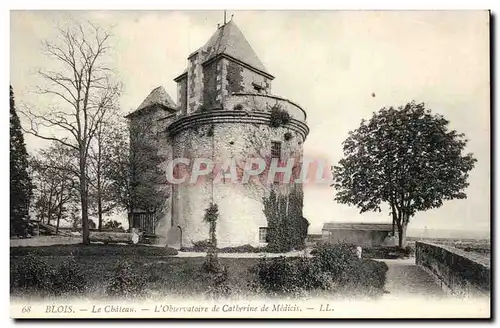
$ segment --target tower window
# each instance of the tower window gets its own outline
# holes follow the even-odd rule
[[[259,227],[259,241],[260,243],[264,243],[268,242],[267,236],[268,230],[268,228],[266,227]]]
[[[276,158],[281,159],[281,142],[273,141],[272,140],[271,147],[271,156],[272,158]]]
[[[252,85],[255,90],[259,93],[261,93],[262,92],[264,88],[263,85],[259,84],[255,82],[253,82]]]

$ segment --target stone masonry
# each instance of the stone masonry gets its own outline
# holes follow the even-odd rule
[[[234,160],[238,163],[252,157],[269,157],[271,153],[271,142],[280,143],[282,161],[291,158],[298,160],[302,158],[303,144],[309,131],[306,122],[306,113],[301,107],[284,98],[271,95],[271,82],[274,78],[265,68],[235,23],[231,21],[218,28],[208,42],[189,56],[187,69],[174,80],[178,84],[177,105],[163,99],[155,99],[160,105],[152,104],[153,110],[140,109],[130,115],[131,122],[143,119],[154,121],[157,127],[153,133],[158,139],[158,152],[164,155],[166,161],[160,166],[165,170],[169,161],[174,158],[187,158],[193,162],[195,158],[207,158],[221,164],[228,160]],[[208,239],[209,226],[202,221],[205,210],[211,203],[217,203],[219,210],[219,219],[217,223],[217,233],[218,247],[245,245],[261,246],[266,243],[259,238],[259,229],[267,227],[267,220],[263,212],[263,200],[274,186],[253,183],[245,184],[228,182],[214,174],[209,174],[195,184],[185,183],[168,185],[170,196],[165,201],[164,213],[156,231],[161,243],[176,247],[190,246],[195,242]],[[291,118],[287,125],[270,127],[271,111],[273,107],[287,111]],[[161,96],[170,99],[163,90]],[[287,193],[286,187],[279,192]]]

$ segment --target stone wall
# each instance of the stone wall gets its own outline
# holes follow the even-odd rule
[[[231,60],[224,58],[222,62],[223,69],[222,72],[225,79],[223,86],[223,96],[224,98],[234,93],[242,93],[257,92],[253,85],[254,83],[261,86],[263,94],[269,94],[271,91],[271,81],[270,79]]]
[[[204,83],[203,90],[203,110],[210,110],[216,108],[220,106],[217,101],[218,90],[220,90],[220,86],[218,89],[218,82],[221,81],[217,79],[218,74],[217,73],[217,61],[213,61],[203,66],[203,85]]]
[[[479,255],[461,250],[450,246],[440,245],[425,242],[416,242],[416,264],[421,265],[436,276],[442,284],[443,288],[458,296],[482,296],[489,295],[490,291],[490,263],[489,259]]]
[[[251,93],[235,93],[225,99],[224,108],[231,110],[237,109],[237,105],[241,110],[252,111],[265,111],[270,112],[272,107],[276,105],[289,113],[292,118],[304,122],[306,121],[306,115],[304,110],[296,104],[289,100],[281,97],[270,95]]]
[[[202,65],[203,60],[203,56],[198,52],[191,55],[188,59],[189,60],[188,67],[188,83],[187,106],[187,114],[191,113],[198,110],[202,102],[203,92],[203,69]]]
[[[189,114],[201,110],[209,110],[215,108],[224,108],[225,99],[236,93],[259,93],[263,95],[270,94],[271,90],[271,79],[234,61],[225,58],[221,58],[204,62],[207,58],[207,54],[202,52],[193,53],[188,59],[188,67],[186,77],[178,81],[178,101],[182,114]],[[254,88],[254,84],[258,85],[263,89],[259,90]]]
[[[256,183],[240,184],[223,178],[218,181],[213,174],[199,179],[195,185],[187,182],[173,186],[173,225],[182,227],[182,246],[188,246],[197,241],[208,239],[208,225],[202,221],[205,210],[212,201],[218,205],[220,215],[217,227],[217,237],[219,247],[233,246],[247,244],[259,246],[259,227],[267,227],[267,220],[263,212],[263,197],[267,197],[270,190],[270,186],[264,186]],[[287,126],[272,128],[268,125],[258,121],[243,123],[238,119],[222,122],[217,120],[217,112],[201,114],[191,122],[172,136],[173,148],[173,157],[190,159],[192,164],[195,158],[210,158],[216,163],[223,163],[229,159],[235,159],[236,163],[244,163],[248,158],[269,156],[271,149],[271,141],[280,141],[282,145],[282,159],[293,157],[301,158],[304,136]],[[286,133],[292,133],[293,137],[286,140]]]
[[[178,91],[177,99],[177,103],[181,112],[181,113],[186,114],[187,112],[187,96],[188,92],[187,87],[188,89],[188,83],[187,74],[180,80],[178,80],[177,85],[177,93]]]

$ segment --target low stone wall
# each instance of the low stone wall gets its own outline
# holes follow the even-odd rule
[[[441,283],[443,288],[448,291],[457,296],[466,297],[488,296],[490,293],[490,260],[477,254],[466,252],[456,248],[449,246],[423,242],[416,242],[415,256],[417,265],[421,265],[437,277]]]

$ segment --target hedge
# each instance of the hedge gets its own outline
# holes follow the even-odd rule
[[[312,258],[291,258],[281,257],[270,259],[263,258],[253,270],[256,276],[255,288],[263,290],[265,293],[278,294],[302,293],[317,290],[326,290],[334,293],[349,294],[364,294],[368,296],[379,296],[384,293],[384,289],[388,267],[386,263],[367,259],[359,259],[356,255],[355,246],[346,244],[338,244],[329,246],[323,246],[317,249]]]
[[[73,244],[69,245],[57,245],[28,247],[10,247],[10,256],[24,256],[30,254],[38,256],[118,256],[127,255],[150,256],[172,256],[178,254],[177,250],[167,247],[156,247],[140,245],[113,245],[93,244],[89,245],[77,244]]]

